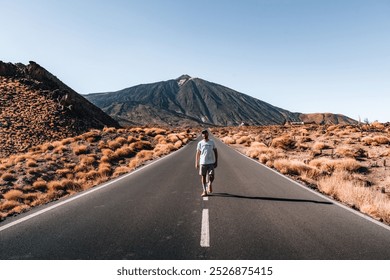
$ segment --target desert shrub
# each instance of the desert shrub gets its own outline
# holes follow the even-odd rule
[[[145,129],[145,134],[149,136],[154,137],[157,135],[162,135],[166,133],[167,132],[163,129],[157,128],[148,128],[150,129]]]
[[[129,144],[130,144],[134,142],[139,141],[133,136],[129,135],[127,138],[128,145]]]
[[[296,146],[296,141],[292,139],[291,138],[291,137],[287,135],[283,135],[285,136],[278,137],[272,140],[271,145],[271,147],[275,148],[279,148],[285,150],[291,150],[295,148]]]
[[[109,157],[107,156],[102,156],[100,160],[100,162],[109,163],[111,161]]]
[[[307,165],[304,163],[297,160],[279,159],[278,159],[274,161],[273,165],[277,170],[283,174],[294,175],[300,175],[304,173],[305,172],[314,172],[312,167]]]
[[[86,172],[79,172],[76,174],[76,178],[79,179],[80,179],[85,182],[89,180],[93,180],[97,178],[100,174],[98,171],[94,170],[90,170]]]
[[[322,149],[327,149],[331,148],[330,146],[323,142],[315,142],[312,147],[312,150],[319,151],[324,150]]]
[[[130,148],[134,150],[135,151],[147,150],[151,150],[152,148],[152,146],[150,142],[148,141],[142,141],[142,140],[130,144]]]
[[[159,157],[163,155],[169,154],[172,151],[176,149],[173,144],[169,143],[167,144],[157,144],[154,149],[154,157]]]
[[[142,160],[144,161],[151,160],[153,157],[153,153],[154,155],[153,151],[145,150],[141,150],[143,151],[138,152],[136,156],[138,160]]]
[[[96,161],[95,155],[85,155],[80,157],[80,164],[84,165],[89,166],[93,165]]]
[[[131,169],[129,167],[125,166],[120,166],[116,168],[113,174],[114,177],[121,176],[119,175],[125,174],[131,171]]]
[[[68,147],[66,145],[62,145],[63,144],[56,146],[57,147],[53,150],[53,154],[54,153],[58,154],[63,153],[68,150]]]
[[[18,201],[22,200],[23,192],[19,190],[13,189],[10,190],[3,195],[5,199],[10,200]]]
[[[64,190],[78,191],[82,190],[82,186],[77,182],[72,180],[67,179],[63,179],[60,181],[62,186]]]
[[[379,122],[373,122],[372,124],[371,122],[371,127],[376,129],[379,130],[383,130],[385,129],[385,125]]]
[[[265,146],[255,146],[248,148],[245,153],[247,154],[246,155],[252,158],[259,158],[260,155],[263,154],[267,153],[270,150]]]
[[[104,140],[100,140],[98,143],[98,145],[97,145],[99,150],[108,149],[108,145],[107,144]]]
[[[154,138],[154,139],[157,143],[161,143],[163,144],[167,143],[165,136],[161,135],[156,135]]]
[[[61,142],[62,145],[67,145],[72,143],[76,141],[75,138],[65,138],[67,139],[63,139]]]
[[[54,149],[54,145],[53,147],[52,143],[45,143],[39,146],[41,151],[44,152],[50,151]]]
[[[312,142],[313,140],[313,139],[307,136],[304,136],[300,138],[300,142],[303,143]]]
[[[38,199],[39,193],[32,192],[32,193],[30,192],[23,195],[23,202],[26,204],[30,204],[34,201]]]
[[[138,168],[139,162],[137,158],[132,158],[134,159],[131,159],[128,165],[129,169],[132,170],[136,168],[137,166]]]
[[[32,187],[36,190],[38,190],[42,192],[46,192],[48,188],[47,182],[43,180],[37,180],[37,181],[33,183]]]
[[[236,143],[241,145],[244,144],[250,144],[250,137],[246,136],[243,136],[239,138],[236,140]]]
[[[360,140],[366,145],[371,145],[374,141],[374,139],[372,137],[368,136],[364,137]]]
[[[4,173],[1,177],[1,179],[7,182],[15,181],[16,179],[15,175],[11,173],[8,172]]]
[[[236,140],[231,137],[227,136],[225,137],[224,137],[221,139],[223,143],[224,142],[226,144],[236,144]]]
[[[338,159],[318,158],[320,159],[315,159],[311,161],[310,161],[309,165],[315,167],[323,172],[332,173],[336,171],[346,171],[351,173],[354,172],[359,172],[364,168],[359,162],[354,159],[348,158],[342,159]]]
[[[180,140],[176,142],[175,141],[174,146],[177,150],[178,149],[183,146],[183,142]]]
[[[367,153],[364,149],[360,148],[356,148],[348,146],[340,146],[335,149],[335,155],[342,156],[342,157],[359,158],[363,158],[367,157]]]
[[[339,125],[332,125],[330,126],[326,129],[328,133],[329,132],[334,131],[339,129]]]
[[[89,151],[89,149],[87,145],[80,144],[82,145],[74,145],[73,147],[73,151],[75,154],[76,155],[87,154]]]
[[[51,181],[47,183],[47,187],[49,191],[55,191],[62,190],[63,188],[63,187],[60,181]]]
[[[390,141],[388,137],[384,136],[377,135],[379,136],[374,136],[373,139],[373,141],[377,142],[379,144],[389,144]]]
[[[111,173],[111,164],[107,162],[102,162],[99,164],[98,171],[99,175],[103,177],[106,177],[110,175]]]
[[[107,146],[112,150],[114,151],[122,146],[121,142],[120,142],[115,139],[107,142]]]
[[[180,141],[180,139],[177,134],[169,134],[169,136],[168,134],[166,138],[169,142],[173,143],[177,142],[179,139]]]
[[[127,145],[124,146],[116,150],[114,154],[116,158],[126,158],[134,156],[135,154],[134,150],[132,149]]]
[[[110,133],[115,133],[116,132],[116,128],[114,127],[104,127],[103,130],[103,132],[107,134]]]
[[[15,163],[24,162],[27,158],[27,156],[25,155],[20,155],[15,158]]]
[[[260,154],[258,160],[259,158],[259,162],[261,162],[263,164],[267,164],[267,161],[268,163],[271,159],[271,157],[267,154]]]
[[[20,205],[21,203],[15,200],[6,200],[0,204],[0,211],[5,212],[9,211],[16,207]]]

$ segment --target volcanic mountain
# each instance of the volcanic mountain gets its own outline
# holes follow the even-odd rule
[[[187,75],[183,75],[176,79],[149,84],[143,84],[113,92],[96,93],[87,95],[86,98],[124,125],[168,124],[173,125],[183,125],[206,124],[225,126],[234,126],[244,123],[250,125],[263,125],[282,124],[288,122],[302,122],[304,118],[306,122],[317,122],[318,116],[314,119],[309,115],[295,113],[285,110],[221,85],[198,78],[193,78]],[[352,123],[356,121],[346,118],[327,118],[321,123],[326,123],[330,120],[343,120],[343,122]]]
[[[94,128],[102,128],[106,126],[119,126],[119,124],[97,107],[63,83],[56,77],[36,63],[31,61],[28,65],[7,63],[0,61],[0,157],[4,157],[13,153],[26,151],[30,147],[48,141],[52,141],[75,136]]]

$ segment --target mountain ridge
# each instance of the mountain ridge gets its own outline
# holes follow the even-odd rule
[[[85,97],[122,124],[124,120],[141,126],[149,123],[178,125],[183,124],[206,124],[222,126],[236,126],[244,123],[250,125],[264,125],[283,124],[287,122],[302,122],[304,118],[306,122],[317,122],[318,118],[312,118],[313,114],[305,114],[289,111],[270,104],[258,99],[216,83],[211,82],[185,74],[175,79],[133,86],[117,91],[87,94]],[[333,117],[327,115],[320,123],[354,123],[355,121],[345,116]],[[162,118],[151,118],[139,111],[140,106],[159,113]],[[133,109],[139,113],[134,114]]]

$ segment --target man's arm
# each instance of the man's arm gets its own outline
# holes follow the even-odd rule
[[[197,170],[199,166],[200,154],[201,153],[200,150],[197,150],[196,155],[195,163],[195,167]]]

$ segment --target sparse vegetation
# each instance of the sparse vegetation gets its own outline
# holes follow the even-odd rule
[[[32,147],[28,153],[13,155],[7,158],[0,159],[0,220],[8,216],[26,211],[30,208],[95,186],[108,180],[126,173],[144,164],[149,161],[167,154],[180,148],[194,138],[194,134],[161,128],[146,128],[138,127],[125,129],[107,128],[100,130],[93,130],[77,136]]]
[[[211,131],[225,143],[230,145],[250,157],[286,175],[303,183],[385,223],[390,224],[390,184],[389,180],[390,170],[390,124],[373,123],[360,126],[348,125],[320,125],[245,127],[215,128]]]

